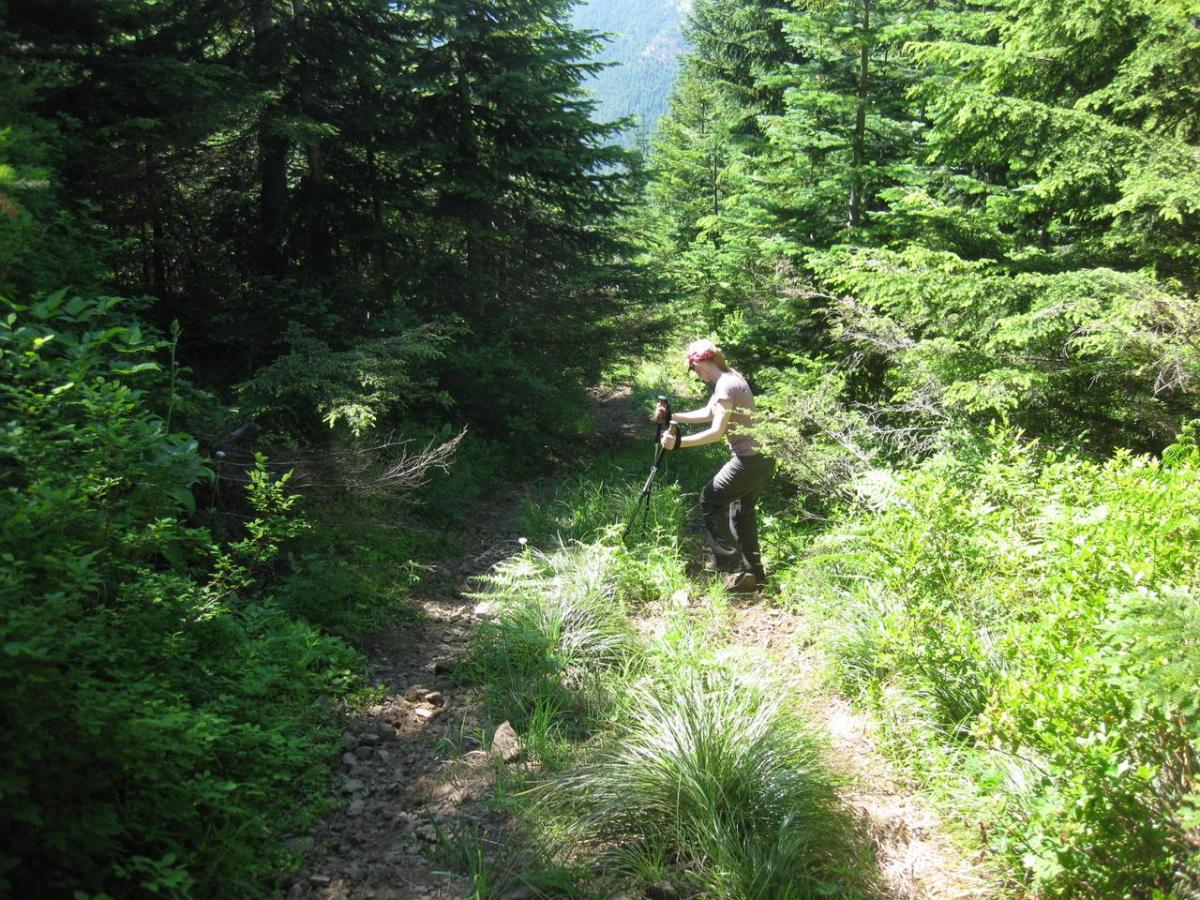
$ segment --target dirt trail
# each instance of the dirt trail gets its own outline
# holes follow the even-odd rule
[[[440,836],[464,831],[482,834],[485,848],[500,849],[494,839],[504,831],[484,801],[496,773],[495,760],[480,742],[484,724],[479,708],[451,676],[455,660],[461,658],[479,621],[473,600],[465,596],[469,580],[520,549],[515,522],[523,505],[538,494],[541,485],[527,482],[497,497],[471,522],[462,557],[444,561],[428,573],[415,601],[423,616],[419,622],[401,622],[375,636],[365,649],[374,683],[384,690],[380,702],[345,724],[342,761],[334,788],[333,809],[307,834],[293,837],[288,844],[304,856],[302,868],[287,876],[281,896],[287,900],[428,900],[469,896],[469,885],[460,873],[448,874],[436,850]],[[638,418],[628,410],[629,388],[592,390],[597,433],[592,443],[596,452],[604,452],[638,434]]]
[[[842,797],[847,808],[855,815],[874,850],[884,897],[900,900],[959,900],[1008,896],[1001,878],[981,861],[967,856],[948,835],[944,825],[928,801],[913,789],[876,747],[869,718],[853,709],[845,699],[819,690],[813,672],[815,661],[798,638],[804,626],[804,618],[759,601],[735,609],[730,650],[753,665],[772,670],[803,698],[809,721],[825,731],[830,745],[829,764],[849,779]]]
[[[534,489],[524,485],[495,501],[463,537],[468,551],[460,558],[443,562],[430,574],[417,600],[423,615],[420,621],[399,623],[375,637],[367,649],[374,680],[384,693],[380,702],[346,724],[333,810],[308,834],[294,837],[290,844],[305,856],[302,868],[287,877],[281,897],[287,900],[428,900],[471,896],[469,883],[437,857],[438,836],[465,829],[483,836],[483,846],[494,848],[504,829],[484,803],[496,770],[495,760],[480,743],[484,723],[480,711],[451,677],[454,661],[461,657],[478,622],[473,601],[464,595],[468,580],[518,550],[515,516]],[[758,602],[736,608],[727,653],[772,671],[803,698],[811,721],[826,729],[831,747],[830,764],[849,778],[844,803],[858,819],[878,863],[882,896],[889,898],[979,898],[1004,896],[1000,879],[979,862],[968,858],[950,839],[935,812],[876,749],[868,719],[842,699],[818,690],[811,655],[796,639],[804,620],[786,611]],[[594,393],[602,447],[625,441],[637,426],[627,404],[628,390],[619,389]]]
[[[468,577],[483,572],[518,549],[513,523],[524,491],[495,501],[490,511],[474,521],[464,557],[440,563],[427,577],[415,600],[422,619],[401,622],[374,637],[366,649],[374,684],[384,692],[381,700],[345,724],[342,760],[335,786],[334,808],[309,834],[292,838],[291,847],[306,854],[302,868],[288,876],[282,896],[290,900],[414,900],[466,897],[468,883],[437,857],[439,834],[451,836],[463,830],[489,834],[499,829],[483,801],[495,775],[495,761],[480,743],[483,725],[478,709],[451,676],[455,661],[461,657],[477,623],[473,600],[463,595]]]

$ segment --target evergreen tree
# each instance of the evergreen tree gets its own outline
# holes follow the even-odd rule
[[[1040,433],[1090,431],[1095,442],[1152,446],[1174,435],[1173,417],[1196,372],[1194,354],[1186,350],[1200,186],[1193,176],[1192,117],[1175,109],[1186,102],[1176,77],[1154,75],[1190,64],[1200,46],[1190,22],[1172,4],[1132,2],[1085,8],[1015,0],[954,22],[959,32],[919,47],[920,59],[940,72],[919,85],[932,125],[929,136],[929,181],[925,188],[893,192],[886,218],[896,251],[839,252],[816,263],[834,290],[852,292],[918,340],[911,361],[942,385],[951,404],[979,413],[1006,412]]]

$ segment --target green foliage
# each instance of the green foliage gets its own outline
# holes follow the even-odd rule
[[[811,897],[846,892],[851,885],[840,878],[834,863],[846,838],[839,830],[833,790],[823,769],[815,742],[783,708],[783,704],[759,687],[686,671],[670,680],[670,688],[638,691],[623,726],[582,764],[551,783],[549,789],[579,802],[578,837],[610,849],[602,852],[617,871],[645,873],[647,860],[669,864],[684,881],[684,889],[728,898]]]
[[[548,896],[569,898],[590,896],[578,887],[578,874],[567,867],[543,862],[537,846],[519,843],[514,835],[503,835],[504,841],[488,837],[477,824],[456,824],[445,830],[437,827],[438,851],[441,860],[466,878],[469,886],[464,896],[472,900],[500,900],[514,892],[529,891],[535,896]]]
[[[430,362],[441,358],[455,330],[437,326],[425,326],[356,343],[348,349],[337,350],[293,324],[289,332],[290,351],[258,371],[252,379],[238,386],[244,411],[266,429],[285,435],[311,435],[318,421],[331,429],[339,428],[356,438],[420,411],[428,416],[427,406],[448,406],[450,397],[438,389],[428,369]]]
[[[1103,465],[1048,452],[997,429],[985,454],[941,454],[911,472],[894,474],[892,489],[874,509],[848,513],[824,536],[811,543],[789,583],[800,593],[815,581],[829,625],[825,641],[846,684],[872,698],[886,715],[908,716],[905,706],[914,695],[929,711],[934,732],[962,752],[958,766],[1006,798],[991,840],[1023,868],[1032,887],[1049,896],[1108,896],[1188,889],[1196,876],[1190,867],[1197,731],[1194,650],[1196,570],[1191,550],[1200,526],[1200,496],[1196,490],[1197,459],[1190,443],[1171,454],[1170,464],[1122,453]]]
[[[349,647],[287,614],[258,584],[280,565],[279,547],[305,529],[284,478],[275,479],[261,463],[251,473],[248,494],[252,515],[241,534],[224,546],[182,520],[195,509],[194,487],[210,476],[192,440],[166,431],[162,420],[147,411],[147,389],[157,385],[156,346],[126,319],[117,300],[70,297],[61,293],[27,306],[8,305],[0,327],[0,523],[4,564],[0,581],[0,696],[6,729],[0,785],[6,843],[0,862],[0,882],[13,895],[69,895],[74,889],[130,897],[150,893],[182,898],[231,891],[248,896],[260,894],[279,863],[280,830],[301,825],[320,794],[334,737],[315,697],[340,693],[352,683],[359,658]]]
[[[623,669],[633,663],[633,637],[614,575],[618,565],[617,550],[594,545],[573,545],[548,554],[530,550],[510,558],[483,578],[483,590],[476,595],[494,606],[494,618],[479,627],[467,670],[471,678],[487,684],[487,698],[497,721],[507,719],[524,732],[532,729],[530,741],[550,753],[554,739],[589,728],[610,697],[610,671]]]

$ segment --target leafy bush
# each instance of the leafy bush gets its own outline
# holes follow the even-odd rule
[[[846,682],[874,698],[888,719],[915,696],[932,712],[936,735],[966,751],[959,761],[982,788],[996,786],[1007,804],[991,833],[994,846],[1024,868],[1031,886],[1049,896],[1117,896],[1186,889],[1194,883],[1196,767],[1200,721],[1195,701],[1196,579],[1194,548],[1200,536],[1200,458],[1189,436],[1159,460],[1120,452],[1105,464],[1046,452],[1017,435],[995,429],[984,453],[945,453],[893,478],[893,489],[880,506],[849,512],[811,543],[787,581],[797,600],[817,597],[829,622],[824,640]]]
[[[280,862],[280,831],[300,825],[321,793],[335,736],[315,698],[345,690],[359,659],[349,647],[294,619],[256,585],[279,565],[278,547],[304,529],[284,479],[274,480],[261,464],[250,474],[249,497],[253,515],[235,541],[219,547],[208,532],[182,523],[195,504],[191,489],[209,474],[192,440],[169,432],[147,408],[146,386],[156,380],[155,345],[128,321],[117,300],[70,298],[61,293],[29,306],[9,305],[0,325],[0,610],[0,714],[6,736],[0,752],[0,828],[8,837],[0,854],[0,890],[19,896],[62,896],[77,891],[125,896],[258,895]]]

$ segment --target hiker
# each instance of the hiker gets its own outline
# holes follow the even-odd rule
[[[774,461],[757,450],[751,431],[754,398],[746,379],[727,364],[721,351],[711,340],[700,339],[687,346],[687,366],[704,381],[715,386],[706,407],[690,412],[672,414],[672,421],[681,424],[711,423],[707,429],[682,437],[675,428],[664,432],[660,441],[666,450],[700,446],[726,438],[732,457],[704,487],[699,496],[704,524],[718,570],[728,573],[725,586],[734,592],[751,592],[766,582],[758,541],[755,504],[761,490],[774,472]],[[655,414],[656,421],[663,422],[666,412],[665,404],[660,403]]]

